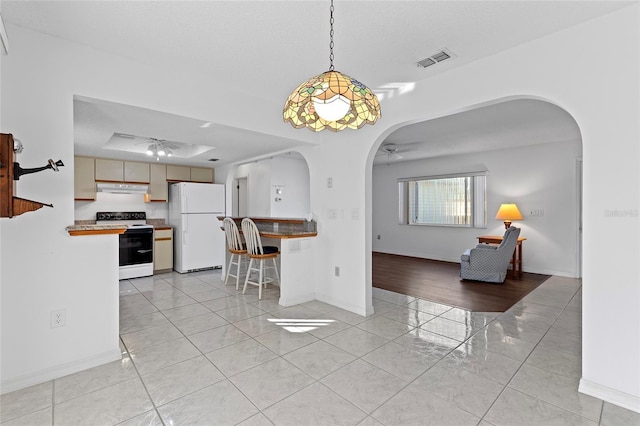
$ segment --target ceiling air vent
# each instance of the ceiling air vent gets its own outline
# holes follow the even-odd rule
[[[451,58],[455,56],[452,52],[446,49],[442,49],[442,50],[424,59],[417,62],[417,65],[421,67],[426,68]]]

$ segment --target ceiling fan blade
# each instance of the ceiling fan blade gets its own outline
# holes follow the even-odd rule
[[[114,133],[115,136],[127,139],[135,139],[139,138],[138,136],[122,133]]]
[[[182,142],[172,141],[158,138],[141,136],[117,132],[113,135],[125,139],[140,140],[135,144],[144,144],[142,143],[151,144],[156,143],[161,144],[165,147],[170,149],[175,150],[179,149],[186,144]]]

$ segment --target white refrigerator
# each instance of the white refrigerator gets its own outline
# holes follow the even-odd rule
[[[223,266],[225,253],[225,234],[221,228],[222,222],[218,220],[218,216],[225,216],[225,186],[221,184],[193,183],[183,183],[170,184],[169,201],[169,223],[174,229],[174,270],[181,273]]]

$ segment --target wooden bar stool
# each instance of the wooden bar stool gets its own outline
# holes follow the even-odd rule
[[[264,276],[267,269],[274,269],[278,282],[279,277],[276,260],[279,254],[279,248],[275,246],[263,246],[257,227],[253,221],[248,218],[244,218],[242,222],[242,230],[247,246],[247,253],[250,259],[243,289],[243,295],[245,292],[248,284],[259,286],[259,298],[261,300],[263,284],[266,288],[266,284],[274,281],[273,278]],[[250,281],[251,272],[258,272],[258,281]],[[265,266],[265,260],[272,260],[273,266]],[[254,261],[259,265],[254,266]]]
[[[224,229],[226,235],[227,247],[228,252],[232,254],[227,269],[227,271],[224,283],[226,287],[229,277],[234,277],[236,280],[236,290],[239,290],[239,280],[242,260],[243,256],[247,256],[247,252],[246,245],[242,243],[239,231],[235,222],[231,217],[225,217],[223,221]],[[232,268],[235,264],[236,269],[235,276],[232,272]]]

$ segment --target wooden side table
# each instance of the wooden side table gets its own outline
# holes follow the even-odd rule
[[[514,278],[516,275],[521,276],[522,272],[522,261],[523,257],[522,252],[522,242],[527,239],[519,236],[510,262],[512,275]],[[504,238],[501,236],[490,236],[481,236],[477,237],[479,243],[490,244],[500,244]]]

